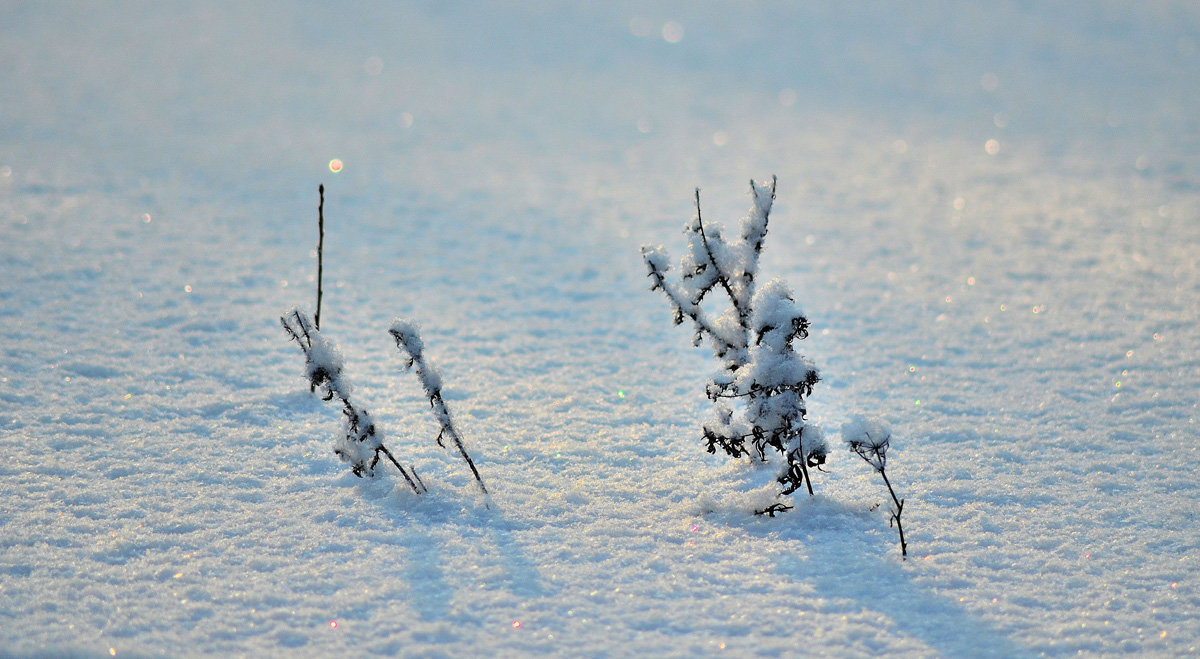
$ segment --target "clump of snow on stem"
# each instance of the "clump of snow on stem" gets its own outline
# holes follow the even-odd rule
[[[377,454],[383,443],[382,433],[367,410],[351,403],[346,405],[344,412],[344,432],[335,442],[334,452],[344,462],[350,465],[355,474],[373,477],[378,460]]]
[[[394,464],[413,492],[420,493],[426,490],[413,468],[405,469],[383,443],[382,433],[367,410],[350,400],[352,389],[343,374],[344,361],[339,350],[321,334],[310,317],[298,308],[294,308],[280,318],[284,331],[298,344],[305,357],[305,375],[314,391],[320,388],[322,398],[328,401],[336,399],[342,404],[343,422],[343,433],[335,442],[334,451],[340,460],[350,465],[352,472],[357,476],[375,477],[375,469],[382,455]]]
[[[347,399],[353,392],[352,386],[343,377],[344,359],[338,347],[329,341],[297,310],[293,309],[285,318],[291,317],[295,328],[300,330],[300,335],[305,339],[307,346],[304,351],[305,359],[305,374],[308,381],[314,386],[324,391],[323,399],[328,400],[335,396]]]
[[[882,471],[886,469],[887,452],[890,446],[891,434],[890,426],[881,420],[857,415],[850,418],[842,427],[842,436],[849,449],[859,455],[877,471]]]
[[[794,300],[789,287],[782,280],[774,279],[756,294],[753,303],[752,327],[755,338],[754,344],[749,350],[749,360],[745,367],[739,369],[735,383],[738,392],[750,392],[757,388],[779,393],[791,391],[807,396],[811,391],[810,379],[814,383],[817,376],[816,366],[793,349],[793,341],[807,337],[809,323]]]
[[[442,388],[442,380],[440,372],[426,361],[424,357],[424,344],[420,336],[419,327],[413,322],[402,319],[395,319],[391,325],[390,332],[397,342],[398,347],[406,354],[405,369],[414,369],[427,395],[431,396]]]

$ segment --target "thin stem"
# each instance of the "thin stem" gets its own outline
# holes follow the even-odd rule
[[[803,450],[803,442],[802,438],[803,434],[803,429],[801,429],[797,439],[800,466],[808,492],[812,497],[814,493],[807,465],[807,457]]]
[[[479,487],[484,494],[489,493],[474,462],[466,450],[465,445],[452,424],[446,422],[439,436],[448,435],[453,441],[460,454],[468,465]],[[437,413],[439,419],[449,419],[449,412],[438,389],[431,397],[431,405]]]
[[[421,494],[421,490],[406,470],[401,465],[387,448],[382,445],[376,451],[383,453],[395,466],[410,486],[414,493]]]
[[[455,428],[448,408],[441,393],[440,378],[430,378],[430,369],[425,359],[421,342],[415,335],[412,347],[406,340],[406,332],[395,325],[388,331],[393,337],[399,350],[408,356],[407,368],[415,368],[416,374],[428,396],[431,408],[440,428],[437,440],[438,445],[444,447],[443,438],[448,437],[453,441],[458,451],[469,467],[480,489],[485,495],[489,493],[475,464]]]
[[[754,513],[757,516],[764,515],[774,518],[777,513],[793,509],[795,507],[785,505],[781,503],[774,503],[766,508],[759,510],[755,510]]]
[[[319,240],[317,248],[318,260],[317,287],[316,310],[314,318],[316,329],[320,329],[321,308],[323,289],[322,290],[323,270],[323,251],[324,229],[323,211],[324,195],[324,187],[322,183],[319,187],[319,203],[318,207],[319,225]]]
[[[895,521],[899,536],[902,552],[902,558],[906,559],[907,554],[906,547],[906,543],[901,522],[901,517],[904,501],[898,498],[886,474],[884,469],[880,468],[879,471],[890,493],[895,505],[895,509],[890,516]]]
[[[322,183],[319,187],[318,219],[319,233],[319,239],[317,248],[318,260],[317,286],[316,309],[314,320],[315,327],[319,332],[320,326],[321,304],[322,300],[323,260],[323,241],[324,237],[323,216],[324,188]],[[316,384],[312,383],[310,386],[310,393],[315,392]]]

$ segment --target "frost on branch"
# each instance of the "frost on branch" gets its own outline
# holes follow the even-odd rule
[[[842,435],[849,449],[870,465],[881,477],[889,491],[893,505],[889,513],[889,522],[897,529],[903,557],[907,556],[907,547],[901,520],[905,500],[898,498],[886,473],[887,461],[887,452],[890,447],[891,431],[882,421],[860,417],[853,417],[843,426]]]
[[[344,420],[343,434],[335,443],[334,453],[344,462],[348,464],[355,475],[373,477],[381,456],[386,457],[398,470],[414,493],[421,493],[427,490],[412,467],[405,469],[382,442],[382,435],[368,411],[351,401],[352,388],[345,379],[343,371],[344,362],[339,350],[322,335],[311,318],[300,309],[294,309],[281,317],[281,323],[289,338],[296,342],[304,354],[306,377],[314,391],[319,389],[323,400],[336,400],[341,403]]]
[[[424,353],[424,345],[416,325],[406,320],[395,319],[389,331],[396,342],[397,347],[406,358],[405,368],[414,370],[430,402],[432,412],[440,427],[437,442],[441,447],[446,448],[445,440],[449,438],[470,469],[481,491],[487,495],[487,490],[473,460],[468,453],[464,443],[454,424],[448,408],[442,395],[442,381],[440,373],[426,360]]]
[[[842,430],[843,438],[849,449],[858,455],[878,472],[886,469],[887,451],[890,446],[891,431],[882,421],[859,416],[855,416],[845,423]]]
[[[785,462],[777,479],[785,496],[804,487],[813,494],[809,469],[822,467],[828,450],[820,429],[806,422],[806,400],[820,378],[814,365],[794,349],[794,342],[808,337],[809,323],[787,284],[777,278],[757,289],[758,267],[777,185],[774,176],[769,186],[751,182],[752,206],[735,234],[728,238],[724,227],[703,221],[697,189],[695,215],[684,229],[688,247],[679,263],[679,278],[670,278],[671,259],[662,247],[645,246],[641,249],[653,290],[662,291],[671,306],[675,324],[690,322],[695,346],[707,340],[720,367],[706,386],[707,397],[714,402],[712,413],[702,426],[708,452],[719,450],[734,458],[746,456],[768,463],[774,455]],[[727,305],[717,316],[704,308],[712,292]],[[758,512],[772,515],[788,508],[778,503]]]

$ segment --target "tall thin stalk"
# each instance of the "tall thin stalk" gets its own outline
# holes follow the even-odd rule
[[[320,326],[321,304],[322,298],[323,258],[324,223],[323,218],[324,186],[320,183],[319,188],[318,221],[319,235],[317,250],[318,261],[317,284],[316,309],[314,320],[315,329],[319,332]],[[316,383],[310,383],[310,393],[315,393],[316,387]]]
[[[314,320],[315,326],[318,331],[320,330],[321,307],[323,290],[322,288],[323,272],[323,252],[324,230],[323,210],[324,196],[324,186],[320,183],[319,188],[318,221],[319,233],[319,239],[317,249],[318,263],[316,309]]]

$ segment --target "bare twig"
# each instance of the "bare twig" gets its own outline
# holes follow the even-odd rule
[[[440,438],[449,437],[468,466],[474,477],[480,489],[485,494],[489,493],[473,460],[467,451],[463,441],[452,423],[449,411],[443,399],[439,388],[430,398],[430,403],[436,417],[443,423],[442,431],[439,435],[439,444],[441,444]]]
[[[761,510],[755,510],[754,515],[766,515],[773,518],[778,513],[793,509],[795,507],[779,503],[775,503]]]
[[[320,327],[321,305],[322,302],[323,258],[324,223],[323,218],[324,186],[320,183],[319,188],[318,221],[319,235],[317,250],[318,261],[317,284],[316,307],[314,320],[314,324],[318,332]],[[316,387],[316,383],[310,383],[310,392],[315,392]]]
[[[889,525],[894,525],[898,532],[903,558],[907,557],[907,546],[902,526],[901,518],[904,507],[904,500],[898,497],[886,473],[887,455],[891,437],[890,432],[880,440],[873,438],[870,432],[864,431],[861,436],[848,438],[848,444],[850,449],[870,465],[882,478],[894,503],[889,513]]]
[[[894,507],[890,514],[890,521],[894,521],[899,535],[899,539],[902,551],[902,558],[906,560],[907,552],[907,546],[901,522],[901,517],[905,500],[898,498],[883,468],[879,472],[886,485],[893,500]]]
[[[376,448],[377,453],[382,453],[392,462],[413,490],[414,492],[419,493],[427,492],[428,488],[424,484],[416,475],[415,468],[412,468],[412,478],[405,469],[396,459],[392,453],[386,447],[381,445],[377,450]],[[416,477],[416,482],[414,482],[414,477]]]
[[[323,291],[322,287],[323,275],[323,251],[324,229],[323,211],[324,195],[324,187],[322,183],[319,187],[319,203],[318,207],[319,225],[319,239],[317,249],[318,263],[316,309],[314,318],[316,330],[320,329],[321,308]]]

